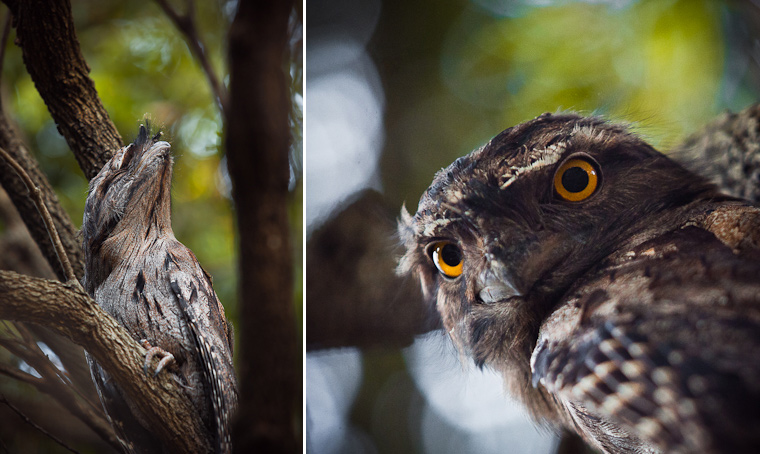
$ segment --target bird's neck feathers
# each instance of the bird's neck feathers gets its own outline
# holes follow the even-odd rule
[[[117,234],[122,230],[128,230],[133,232],[138,242],[151,241],[155,238],[174,234],[171,227],[171,189],[172,167],[171,162],[167,162],[165,166],[138,186],[130,202],[125,208],[123,216],[113,233]]]

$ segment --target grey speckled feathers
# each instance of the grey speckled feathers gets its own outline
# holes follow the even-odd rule
[[[127,329],[136,341],[145,341],[165,355],[172,355],[175,361],[166,369],[185,390],[208,430],[210,443],[220,452],[229,452],[229,422],[237,403],[237,385],[232,360],[232,333],[210,280],[192,252],[175,238],[171,228],[170,198],[172,163],[169,144],[149,135],[148,128],[142,127],[136,141],[116,153],[90,183],[82,230],[86,264],[84,286],[97,303]],[[92,374],[105,408],[128,450],[135,452],[172,452],[172,447],[160,445],[139,413],[123,397],[121,391],[102,368],[90,358]]]

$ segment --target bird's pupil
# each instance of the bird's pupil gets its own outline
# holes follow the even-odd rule
[[[446,244],[441,250],[441,258],[446,265],[451,266],[457,266],[461,261],[461,254],[458,248],[451,244]]]
[[[571,193],[575,193],[583,191],[589,185],[589,177],[586,171],[579,167],[571,167],[562,174],[561,182],[564,188]]]

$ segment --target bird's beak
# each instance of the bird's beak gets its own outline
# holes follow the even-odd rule
[[[522,293],[516,287],[514,278],[507,268],[498,260],[492,260],[488,267],[481,272],[477,279],[477,294],[482,302],[488,304],[495,303],[516,296],[522,296]]]

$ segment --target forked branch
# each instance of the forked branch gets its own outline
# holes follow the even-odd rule
[[[160,374],[155,378],[143,371],[145,351],[120,324],[106,313],[77,285],[27,276],[8,271],[0,271],[0,319],[40,324],[70,339],[78,345],[85,346],[89,352],[125,392],[127,398],[138,408],[165,444],[178,452],[209,452],[210,444],[199,416],[182,389],[168,374]],[[158,359],[152,364],[155,370]]]

